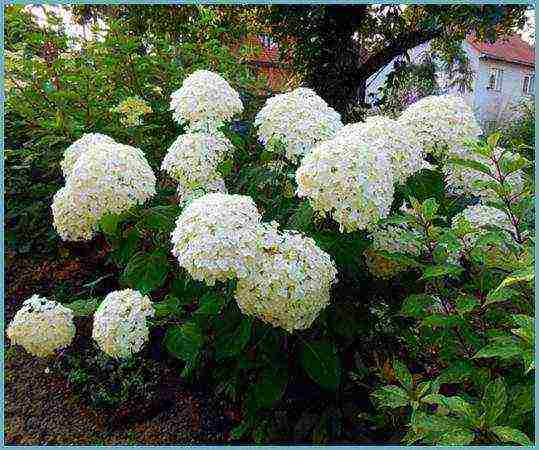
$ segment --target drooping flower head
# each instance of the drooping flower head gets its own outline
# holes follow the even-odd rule
[[[340,226],[341,230],[348,232],[367,228],[388,215],[393,200],[394,188],[394,177],[390,157],[383,152],[374,152],[362,136],[349,129],[349,133],[340,133],[334,139],[320,143],[304,158],[296,173],[298,187],[297,196],[308,198],[313,209],[322,213],[329,213]]]
[[[176,222],[176,226],[171,238],[173,246],[172,253],[178,260],[181,267],[185,268],[194,279],[203,281],[212,286],[217,280],[222,281],[243,275],[256,256],[257,228],[261,217],[253,200],[248,196],[211,193],[195,199],[183,210]]]
[[[94,317],[92,337],[103,351],[110,356],[117,359],[126,358],[140,351],[149,338],[149,330],[147,324],[147,318],[154,316],[154,309],[148,296],[144,296],[139,292],[130,288],[112,292],[107,295],[96,311]]]
[[[304,155],[308,153],[315,144],[333,137],[338,129],[342,127],[340,114],[326,104],[327,103],[312,90],[305,88],[299,88],[287,93],[276,95],[268,99],[255,118],[255,124],[258,128],[259,139],[268,150],[276,152],[281,152],[291,161],[295,163]]]
[[[319,314],[330,302],[330,289],[336,278],[337,272],[331,257],[317,246],[314,240],[295,232],[277,232],[276,223],[260,225],[257,259],[245,275],[239,278],[235,295],[238,305],[244,314],[255,317],[276,327],[280,327],[290,332],[310,327]]]
[[[213,135],[205,133],[187,133],[178,137],[170,147],[162,163],[161,169],[167,172],[169,176],[178,182],[178,193],[186,194],[198,189],[220,190],[225,186],[218,171],[218,166],[232,150],[232,143],[225,137],[219,134]]]
[[[155,194],[155,186],[156,180],[152,170],[145,158],[142,151],[133,147],[116,143],[110,144],[101,143],[95,145],[91,145],[77,159],[66,180],[66,186],[57,193],[53,200],[52,209],[55,228],[63,240],[89,240],[95,232],[99,221],[105,214],[119,214],[136,205],[141,204]]]
[[[117,143],[113,139],[106,135],[98,133],[88,133],[90,134],[85,134],[66,149],[64,153],[64,157],[61,163],[62,171],[65,179],[67,179],[75,163],[81,154],[85,153],[89,148],[103,144],[113,144]]]
[[[481,134],[481,130],[474,116],[472,109],[461,96],[448,94],[437,96],[427,96],[409,106],[398,119],[401,124],[409,128],[419,141],[424,151],[428,153],[435,151],[446,151],[450,154],[462,148],[466,140],[475,139]]]
[[[425,168],[431,167],[424,159],[424,154],[419,142],[409,128],[404,126],[395,120],[382,116],[370,116],[363,122],[347,125],[342,128],[338,131],[337,136],[341,134],[345,135],[352,133],[356,136],[360,137],[365,144],[369,146],[372,152],[382,152],[389,156],[396,183],[404,183],[408,177]]]
[[[216,73],[205,70],[197,70],[187,77],[180,88],[171,94],[170,110],[172,110],[174,120],[181,124],[187,123],[190,130],[195,131],[215,131],[224,123],[229,121],[237,114],[243,112],[243,105],[238,94],[223,77]]]
[[[72,342],[76,331],[73,322],[73,313],[71,309],[65,307],[60,304],[34,294],[32,297],[23,302],[23,306],[17,312],[7,329],[7,335],[13,344],[21,345],[30,354],[40,357],[45,357],[53,354],[59,349],[65,348]]]

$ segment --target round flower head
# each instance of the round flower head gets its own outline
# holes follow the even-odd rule
[[[494,190],[473,184],[477,181],[494,181],[489,175],[470,168],[451,164],[447,164],[444,169],[446,183],[450,192],[457,195],[471,195],[487,199],[495,199],[497,196]],[[489,168],[492,174],[496,175],[497,171],[495,163],[490,159],[474,152],[467,148],[463,148],[459,151],[455,152],[455,156],[462,159],[472,160],[481,163]],[[523,190],[525,182],[522,170],[518,170],[506,176],[505,181],[509,186],[512,193],[519,193]],[[510,152],[506,152],[503,148],[496,147],[492,155],[498,160],[503,153],[503,159],[512,160],[520,156]]]
[[[225,122],[229,121],[237,114],[243,112],[243,105],[238,94],[223,77],[218,74],[204,70],[197,70],[186,78],[180,88],[171,94],[170,108],[173,112],[173,117],[179,124],[188,123],[190,129],[198,131],[205,130],[215,130]]]
[[[94,317],[92,337],[103,351],[110,356],[117,359],[126,358],[140,351],[149,338],[149,332],[146,319],[154,316],[154,309],[148,296],[143,296],[140,292],[130,289],[126,289],[109,293],[96,311]]]
[[[305,88],[299,88],[290,92],[277,95],[268,99],[263,107],[256,116],[255,124],[258,128],[259,140],[271,151],[284,153],[289,160],[295,163],[304,155],[308,153],[315,144],[333,137],[338,129],[342,127],[340,114],[326,104],[327,103],[312,90]]]
[[[487,231],[485,227],[490,226],[496,226],[507,232],[512,233],[514,228],[509,219],[505,213],[493,207],[478,204],[466,207],[461,213],[454,216],[452,220],[452,229],[458,229],[464,227],[469,230],[470,226],[474,231],[466,233],[463,237],[463,242],[468,249],[474,247],[477,242]]]
[[[389,156],[382,152],[374,152],[361,136],[351,130],[349,133],[341,133],[333,139],[317,145],[303,160],[296,173],[298,187],[297,196],[308,198],[314,210],[324,213],[330,213],[335,221],[339,223],[341,230],[348,232],[367,228],[388,215],[393,200],[394,188],[394,177]]]
[[[223,136],[204,133],[188,133],[178,137],[170,147],[162,163],[161,169],[165,171],[175,180],[179,183],[179,191],[191,191],[199,187],[203,187],[215,184],[215,180],[221,178],[217,170],[219,165],[230,151],[232,147],[231,142]]]
[[[173,246],[172,253],[178,260],[181,267],[185,268],[194,279],[203,281],[212,286],[216,280],[223,281],[227,279],[238,277],[245,273],[249,264],[254,260],[257,237],[256,229],[261,217],[253,200],[247,196],[216,193],[210,193],[194,200],[184,209],[176,222],[176,226],[171,238]]]
[[[92,237],[102,216],[106,214],[119,214],[138,204],[142,204],[149,198],[155,194],[155,186],[156,180],[151,168],[140,150],[129,146],[115,143],[90,146],[86,152],[80,155],[73,167],[67,179],[65,188],[57,193],[54,198],[52,208],[55,226],[63,240],[86,240]],[[76,224],[79,219],[81,224]]]
[[[404,184],[408,177],[425,168],[431,167],[425,160],[421,146],[409,128],[402,125],[395,120],[381,116],[372,116],[366,118],[365,122],[347,125],[342,128],[338,131],[337,135],[343,134],[344,135],[352,133],[357,136],[361,137],[362,141],[369,146],[372,152],[381,152],[387,154],[390,159],[396,183]]]
[[[108,136],[98,133],[88,133],[90,134],[85,134],[66,149],[64,153],[64,157],[61,163],[62,171],[65,179],[67,179],[73,167],[80,155],[86,152],[91,147],[103,144],[115,144],[116,142]]]
[[[40,357],[45,357],[54,354],[56,350],[67,347],[72,341],[75,335],[75,327],[73,323],[73,312],[69,309],[56,302],[48,300],[38,295],[34,295],[25,301],[7,328],[7,335],[13,344],[21,345],[30,354]]]
[[[317,247],[313,239],[291,232],[278,233],[276,225],[262,225],[259,254],[255,263],[244,277],[239,278],[235,295],[239,307],[244,314],[255,317],[276,327],[280,327],[290,332],[310,327],[319,314],[330,302],[330,289],[336,278],[337,271],[329,255]]]
[[[371,247],[364,252],[366,263],[370,273],[374,276],[380,278],[389,278],[406,269],[397,262],[386,257],[379,252],[380,250],[392,253],[404,253],[415,256],[418,256],[421,252],[420,244],[414,239],[409,228],[405,225],[390,225],[378,226],[369,233],[373,241]]]
[[[481,134],[481,129],[476,121],[472,109],[461,96],[449,95],[428,96],[409,106],[398,119],[401,124],[409,128],[419,141],[425,152],[440,151],[447,150],[450,154],[463,147],[466,140],[475,139]]]

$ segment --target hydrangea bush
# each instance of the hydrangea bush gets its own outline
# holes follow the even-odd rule
[[[230,121],[244,109],[238,93],[219,74],[200,70],[188,76],[170,98],[174,119],[185,128],[160,161],[163,179],[157,179],[142,150],[99,134],[86,134],[67,149],[62,167],[66,184],[53,198],[54,226],[63,240],[91,240],[101,231],[112,263],[121,271],[120,289],[109,293],[93,312],[93,338],[98,349],[112,359],[125,360],[144,350],[153,328],[163,329],[162,348],[183,363],[182,378],[200,377],[244,406],[243,422],[232,432],[237,439],[250,433],[259,441],[270,440],[274,407],[284,404],[295,384],[311,382],[327,412],[313,413],[320,424],[309,428],[309,439],[330,438],[330,423],[345,424],[344,403],[352,401],[356,385],[365,393],[366,380],[378,384],[370,399],[383,417],[393,408],[406,407],[407,431],[403,442],[424,444],[529,443],[530,409],[512,399],[529,397],[533,383],[533,228],[526,219],[532,203],[531,184],[524,174],[529,162],[500,149],[498,134],[478,141],[480,130],[469,107],[459,96],[432,96],[413,103],[395,120],[380,116],[343,126],[338,114],[310,89],[302,88],[270,98],[245,133],[236,132]],[[75,331],[72,320],[75,303],[64,306],[34,296],[22,306],[8,328],[8,338],[36,356],[48,356],[70,344]],[[401,361],[379,361],[372,371],[363,363],[367,346],[386,356],[388,351],[382,344],[391,338],[400,353],[424,369],[412,374]],[[447,385],[457,385],[457,395],[448,395]]]

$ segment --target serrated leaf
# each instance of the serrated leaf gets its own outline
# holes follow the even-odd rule
[[[487,295],[486,300],[484,304],[487,305],[508,300],[514,297],[520,293],[517,290],[505,287],[506,288],[497,288],[491,291]]]
[[[489,175],[491,175],[491,170],[487,165],[474,160],[471,160],[459,158],[449,158],[448,163],[472,169],[479,172]]]
[[[215,346],[216,354],[216,359],[218,360],[240,354],[249,341],[251,334],[252,320],[247,318],[243,318],[237,327],[233,331],[232,333],[224,333],[218,336]]]
[[[456,277],[465,270],[461,267],[453,264],[446,264],[444,265],[428,266],[424,271],[422,276],[420,279],[424,280],[428,280],[439,277],[448,276]]]
[[[472,312],[478,305],[479,307],[479,302],[477,298],[469,295],[465,295],[457,298],[455,302],[456,310],[461,314],[466,314]]]
[[[115,237],[118,231],[118,226],[121,220],[120,215],[116,214],[104,214],[99,221],[99,227],[103,233],[108,236]]]
[[[487,384],[485,389],[481,403],[482,403],[486,424],[490,426],[495,425],[498,418],[504,411],[507,401],[507,396],[505,386],[501,377]]]
[[[502,442],[507,443],[515,443],[526,446],[532,446],[533,444],[531,440],[522,432],[516,429],[505,426],[497,426],[490,428],[490,431],[496,435]]]
[[[421,211],[424,218],[429,221],[435,218],[436,214],[438,210],[439,206],[435,198],[429,198],[424,201],[421,207]]]
[[[393,369],[395,377],[406,389],[410,390],[413,385],[413,379],[411,374],[408,369],[403,363],[396,359],[393,363]]]
[[[329,390],[335,391],[339,385],[340,377],[340,362],[334,344],[325,341],[305,343],[302,347],[300,358],[303,367],[311,378],[321,386]]]
[[[250,411],[253,413],[258,409],[272,407],[283,395],[288,382],[288,375],[286,370],[282,369],[265,369],[262,373],[257,382],[249,387],[247,403],[250,407]]]
[[[164,251],[157,250],[151,253],[139,253],[133,256],[125,268],[122,277],[122,281],[130,287],[136,289],[145,294],[159,288],[163,285],[168,274],[171,268],[167,255]]]
[[[435,300],[432,296],[420,294],[413,294],[406,297],[401,308],[400,314],[404,316],[411,317],[419,318],[424,316],[426,312],[435,302]]]
[[[179,326],[175,326],[167,329],[164,341],[165,348],[174,356],[184,361],[191,361],[197,356],[204,342],[202,331],[195,322],[189,322]]]
[[[410,403],[410,398],[407,392],[403,388],[396,386],[391,385],[387,386],[384,386],[375,390],[371,395],[376,403],[380,407],[385,407],[396,408],[406,406]]]
[[[82,299],[63,305],[65,306],[73,311],[73,315],[76,317],[90,316],[94,314],[102,300],[103,299],[97,298],[91,298],[87,299]]]
[[[474,359],[481,358],[490,358],[497,357],[501,359],[508,359],[519,356],[521,349],[516,342],[509,343],[496,341],[489,344],[484,347],[476,353],[473,357]]]
[[[460,428],[459,430],[458,428],[450,431],[451,432],[442,433],[437,441],[437,444],[450,446],[457,445],[468,445],[474,441],[475,437],[474,432],[468,429]]]

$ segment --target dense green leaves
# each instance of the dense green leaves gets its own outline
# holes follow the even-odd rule
[[[391,385],[389,386],[384,386],[378,389],[372,393],[372,397],[378,406],[383,407],[397,408],[399,407],[406,406],[410,403],[410,399],[409,395],[403,388],[396,386]]]
[[[497,426],[490,429],[490,431],[496,435],[502,443],[515,443],[526,446],[532,446],[533,444],[529,438],[522,432],[516,429],[504,426]]]
[[[161,250],[157,250],[151,253],[139,253],[130,260],[123,273],[122,279],[125,284],[144,293],[150,292],[162,286],[171,268],[167,254]]]
[[[176,357],[186,362],[193,361],[198,354],[204,342],[204,338],[201,330],[195,322],[189,322],[179,326],[169,327],[164,339],[164,345],[169,352]]]

